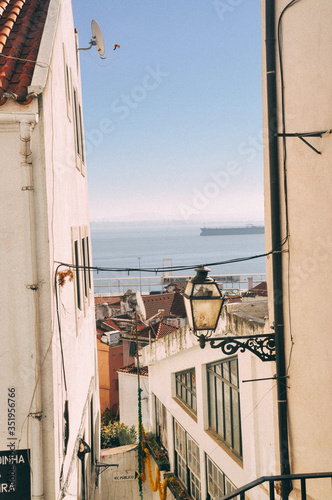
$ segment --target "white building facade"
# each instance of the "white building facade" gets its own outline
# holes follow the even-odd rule
[[[2,239],[0,254],[2,287],[0,292],[2,335],[2,369],[1,398],[3,410],[0,419],[1,465],[15,461],[10,476],[7,469],[1,468],[1,492],[11,491],[12,498],[31,498],[35,499],[94,498],[96,467],[100,448],[98,374],[96,366],[96,344],[92,277],[88,267],[92,264],[87,191],[86,166],[83,137],[82,106],[79,61],[70,0],[53,0],[39,3],[46,15],[40,40],[34,31],[30,38],[40,44],[24,102],[9,90],[3,94],[0,109],[0,173],[1,207],[0,228]],[[2,17],[14,12],[14,2],[6,2]],[[23,7],[15,21],[19,30],[26,12]],[[25,9],[34,9],[33,2],[26,1]],[[34,10],[32,19],[37,21],[40,12]],[[79,458],[76,454],[85,447],[86,452]],[[26,77],[25,68],[16,70]],[[29,36],[24,43],[29,49]]]
[[[228,357],[219,349],[212,349],[208,343],[204,350],[199,347],[197,338],[187,328],[183,328],[141,350],[141,362],[149,367],[150,411],[150,428],[167,450],[172,470],[186,487],[191,498],[216,500],[258,477],[277,474],[277,452],[274,440],[274,408],[275,384],[274,380],[275,362],[264,362],[250,352],[238,353]],[[238,305],[234,304],[228,308],[234,311],[225,313],[221,321],[219,334],[242,335],[264,334],[267,330],[264,319],[241,314]],[[261,487],[250,498],[267,499],[267,490]],[[255,381],[262,378],[267,380]]]

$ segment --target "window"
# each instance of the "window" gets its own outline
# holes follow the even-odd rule
[[[65,48],[65,44],[63,44],[63,48],[64,70],[65,87],[66,95],[66,101],[67,115],[69,120],[71,121],[72,117],[71,100],[71,71],[68,65],[67,60],[66,52]]]
[[[168,450],[167,424],[167,412],[166,408],[155,395],[155,410],[156,432],[156,438],[158,442]]]
[[[90,447],[91,451],[90,453],[91,467],[95,467],[95,459],[94,440],[94,413],[93,398],[92,396],[90,403]]]
[[[86,299],[89,299],[89,294],[91,290],[91,286],[92,280],[91,280],[90,257],[90,252],[89,243],[88,230],[86,226],[82,226],[80,230],[82,253],[83,277],[84,289],[84,294]]]
[[[195,369],[190,369],[190,370],[179,372],[175,374],[176,382],[176,397],[180,399],[193,413],[197,414],[196,386]]]
[[[75,143],[77,158],[77,167],[82,173],[84,176],[84,162],[85,164],[84,151],[83,129],[82,110],[81,105],[78,100],[77,89],[73,89],[73,108],[74,112],[75,132]]]
[[[87,277],[89,290],[91,290],[91,271],[90,266],[91,268],[90,255],[90,251],[89,238],[87,235],[85,239],[86,239],[87,263],[88,268],[87,271]]]
[[[206,455],[206,464],[207,480],[208,500],[218,500],[225,495],[232,492],[237,489],[234,485],[215,463]],[[239,500],[239,495],[235,499]]]
[[[81,226],[80,228],[76,227],[72,227],[72,242],[73,266],[75,273],[75,297],[76,309],[77,325],[79,325],[82,317],[82,311],[85,315],[90,303],[90,295],[92,284],[90,265],[90,254],[88,232],[87,226]]]
[[[81,286],[80,274],[80,266],[79,251],[78,240],[74,240],[74,263],[75,271],[76,293],[76,297],[77,309],[82,310]]]
[[[241,429],[240,420],[240,407],[239,388],[238,365],[237,357],[207,365],[208,395],[209,421],[209,429],[224,441],[224,442],[238,457],[242,457]]]
[[[174,442],[175,456],[176,472],[177,476],[187,490],[191,497],[196,500],[201,500],[200,468],[200,460],[199,447],[192,437],[188,434],[178,422],[174,418]]]

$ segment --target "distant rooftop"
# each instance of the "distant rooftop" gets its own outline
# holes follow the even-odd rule
[[[131,364],[115,370],[118,372],[130,374],[137,374],[137,368],[134,363]],[[139,374],[144,376],[148,376],[148,367],[146,366],[144,367],[140,367],[139,372]]]
[[[261,300],[254,300],[245,302],[230,304],[227,307],[227,312],[231,314],[235,314],[244,318],[251,319],[256,320],[254,319],[263,320],[268,317],[268,299],[263,299]]]

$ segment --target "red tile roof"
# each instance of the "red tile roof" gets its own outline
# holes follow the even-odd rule
[[[163,316],[166,317],[173,315],[182,317],[186,317],[186,314],[182,295],[178,293],[162,293],[164,294],[148,295],[142,295],[142,297],[146,311],[146,316],[148,319],[157,314],[159,310],[163,309],[164,313]]]
[[[117,373],[118,372],[133,374],[137,374],[137,368],[134,363],[131,364],[121,368],[116,369]],[[139,373],[144,376],[148,376],[148,367],[140,367]]]
[[[249,290],[249,292],[254,292],[256,295],[260,296],[267,297],[267,283],[264,281]]]
[[[160,339],[177,330],[179,328],[170,325],[166,323],[160,321],[157,333],[156,340]]]
[[[28,87],[31,83],[43,31],[49,6],[49,0],[0,0],[0,104],[4,103],[7,97],[11,97],[20,103],[24,103],[28,97]]]
[[[121,298],[116,296],[105,296],[103,297],[95,297],[94,302],[95,300],[95,305],[106,304],[106,303],[109,305],[119,305],[120,307],[121,302]]]

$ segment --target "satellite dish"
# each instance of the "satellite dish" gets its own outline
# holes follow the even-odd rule
[[[90,50],[92,46],[95,46],[101,59],[105,59],[114,51],[115,51],[120,48],[120,45],[116,44],[113,45],[113,50],[108,54],[104,57],[103,58],[105,51],[105,46],[103,36],[100,28],[98,24],[95,20],[91,20],[91,27],[92,37],[90,41],[90,44],[88,48],[78,48],[78,50]]]
[[[96,46],[99,56],[101,57],[104,55],[105,51],[105,46],[103,36],[100,28],[98,24],[95,20],[92,20],[91,23],[92,41],[91,39],[92,45]]]
[[[138,291],[136,291],[137,313],[138,312],[144,322],[146,319],[146,311],[144,303],[140,292]]]

